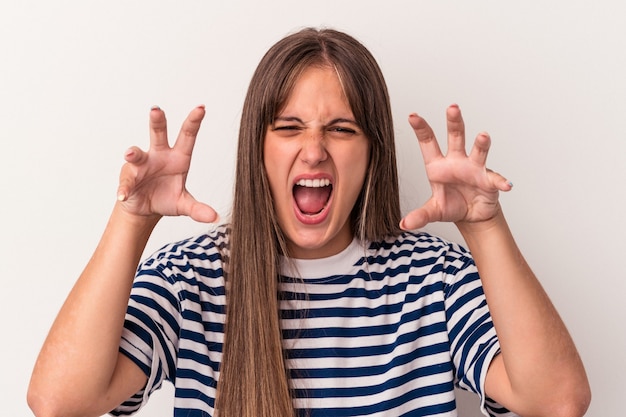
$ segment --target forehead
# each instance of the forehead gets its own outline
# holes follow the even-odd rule
[[[322,67],[316,66],[312,66],[305,69],[296,80],[282,108],[279,112],[279,116],[288,114],[294,112],[310,111],[325,112],[340,112],[348,114],[352,114],[348,99],[337,71],[332,67],[326,66]]]

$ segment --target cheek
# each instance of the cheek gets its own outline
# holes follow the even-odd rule
[[[348,155],[348,166],[350,170],[354,173],[355,181],[363,182],[370,162],[370,148],[369,143],[365,143],[360,146],[351,149]]]
[[[285,184],[288,173],[288,168],[285,163],[287,158],[281,150],[281,147],[277,145],[276,141],[266,139],[264,146],[264,154],[263,159],[264,167],[268,180],[272,197],[277,200],[278,195],[284,187],[280,186]]]
[[[342,164],[340,169],[343,174],[344,180],[347,186],[346,191],[350,201],[356,200],[363,187],[369,164],[370,151],[368,145],[357,147],[353,147],[343,153]]]
[[[273,141],[266,138],[264,142],[263,151],[263,162],[266,173],[272,183],[273,171],[274,166],[275,168],[276,150],[276,146],[273,146]]]

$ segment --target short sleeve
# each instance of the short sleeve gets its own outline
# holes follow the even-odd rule
[[[133,285],[127,311],[119,351],[132,360],[146,375],[148,379],[146,386],[139,392],[112,411],[111,415],[129,415],[135,413],[145,404],[152,393],[161,387],[163,381],[167,380],[171,381],[175,380],[178,339],[180,331],[180,301],[177,295],[175,281],[169,280],[164,272],[164,267],[158,256],[149,259],[140,266]]]
[[[472,257],[465,249],[452,244],[450,249],[447,253],[444,269],[445,277],[444,287],[447,322],[451,348],[451,356],[453,361],[455,373],[455,383],[459,388],[479,394],[482,413],[487,416],[516,416],[505,408],[488,398],[485,394],[485,382],[488,368],[493,358],[500,353],[500,347],[498,339],[491,317],[477,269]]]

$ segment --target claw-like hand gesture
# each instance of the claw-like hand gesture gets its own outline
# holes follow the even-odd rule
[[[433,131],[426,121],[416,114],[410,116],[409,121],[417,136],[424,161],[427,175],[432,189],[432,196],[423,206],[410,212],[401,222],[401,227],[407,230],[420,228],[431,222],[442,221],[459,223],[464,222],[473,223],[487,221],[495,217],[500,209],[498,198],[499,191],[509,191],[513,185],[502,176],[486,168],[486,161],[490,145],[490,136],[482,132],[476,137],[472,150],[468,156],[465,150],[465,129],[460,110],[457,105],[451,105],[447,110],[448,149],[447,156],[442,154]]]
[[[166,117],[160,108],[153,108],[150,113],[150,148],[147,153],[136,147],[131,147],[125,154],[126,163],[122,168],[118,193],[118,201],[129,214],[144,216],[169,216],[186,215],[197,221],[210,222],[217,220],[217,213],[209,206],[196,200],[186,189],[186,181],[195,140],[205,113],[204,107],[200,106],[192,110],[183,124],[173,148],[168,145]]]

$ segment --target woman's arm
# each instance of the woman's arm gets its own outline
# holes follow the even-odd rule
[[[117,204],[100,242],[92,257],[67,298],[52,327],[36,362],[28,393],[29,404],[36,416],[98,416],[107,412],[139,390],[146,383],[146,377],[138,367],[128,360],[123,360],[118,352],[125,314],[135,271],[144,247],[155,223],[132,218]]]
[[[476,262],[501,348],[501,354],[494,358],[487,373],[485,390],[488,396],[520,415],[526,417],[538,416],[569,417],[582,416],[588,408],[591,394],[584,367],[569,333],[550,300],[517,247],[503,214],[500,212],[488,222],[476,223],[456,223]]]
[[[162,215],[188,215],[199,221],[213,221],[217,216],[212,208],[195,200],[186,190],[185,183],[194,143],[205,110],[201,106],[192,111],[184,123],[175,145],[171,149],[167,142],[167,128],[164,114],[158,107],[152,110],[150,116],[150,149],[147,153],[132,147],[125,156],[127,162],[122,169],[117,202],[101,239],[92,257],[71,291],[52,326],[35,365],[28,392],[28,402],[37,417],[99,416],[111,410],[145,386],[147,377],[135,364],[118,351],[127,306],[135,272],[150,234]]]
[[[462,234],[476,262],[501,348],[501,354],[494,358],[487,373],[485,393],[505,407],[523,416],[571,417],[584,415],[590,401],[590,390],[585,371],[570,335],[544,290],[521,254],[509,229],[498,201],[499,191],[509,191],[512,186],[504,177],[487,169],[485,165],[491,138],[485,133],[479,134],[469,155],[465,152],[465,128],[458,106],[452,105],[447,109],[448,153],[444,156],[429,125],[419,116],[411,115],[409,120],[419,141],[433,194],[425,205],[411,212],[402,220],[401,228],[414,229],[436,221],[454,221]]]

